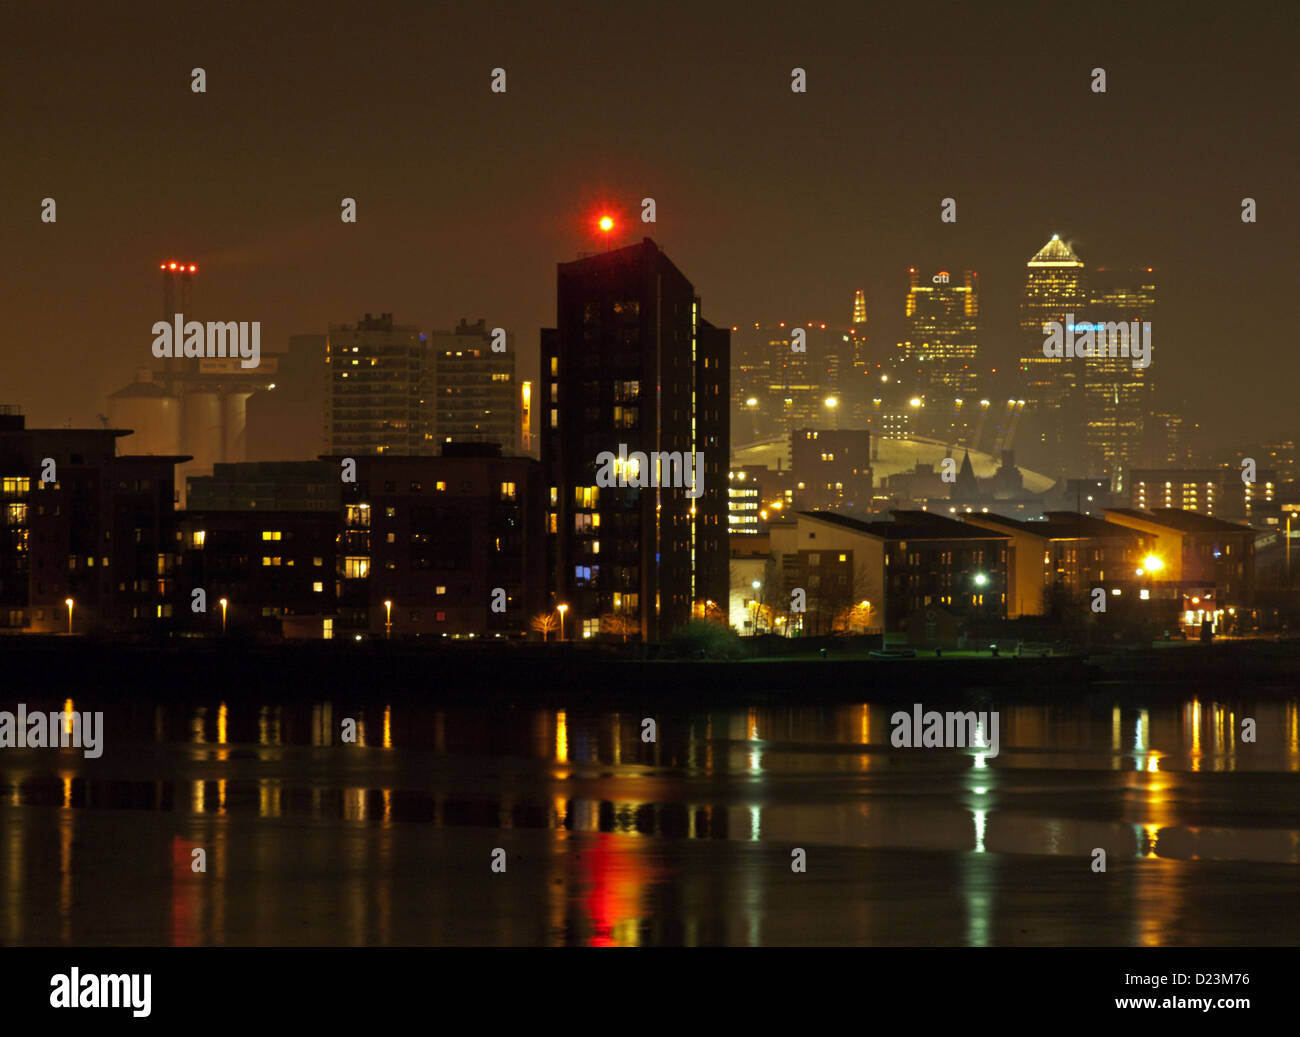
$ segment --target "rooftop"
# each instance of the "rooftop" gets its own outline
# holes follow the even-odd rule
[[[802,511],[798,515],[823,521],[856,532],[887,540],[944,540],[999,539],[1000,534],[930,512],[898,510],[893,512],[894,519],[889,521],[866,522],[832,512]]]
[[[1146,510],[1127,508],[1110,508],[1104,510],[1107,515],[1119,515],[1159,525],[1185,533],[1255,533],[1251,527],[1214,518],[1194,512],[1177,509],[1167,509],[1163,508]]]

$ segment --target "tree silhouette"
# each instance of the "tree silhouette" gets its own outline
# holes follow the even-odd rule
[[[544,642],[547,640],[549,633],[558,627],[558,618],[556,614],[552,612],[542,612],[533,617],[530,624],[533,629],[542,633]]]

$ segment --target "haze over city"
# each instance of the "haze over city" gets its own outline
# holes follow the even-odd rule
[[[590,217],[606,205],[623,216],[620,244],[651,235],[692,275],[720,324],[792,320],[847,322],[854,290],[865,290],[872,335],[886,349],[901,338],[907,267],[978,270],[982,286],[982,349],[990,364],[1009,364],[1024,262],[1055,232],[1090,266],[1155,266],[1161,281],[1160,321],[1153,330],[1161,388],[1214,438],[1274,436],[1288,416],[1298,377],[1281,300],[1292,295],[1297,134],[1258,98],[1294,95],[1297,75],[1280,36],[1266,32],[1253,7],[1190,6],[1171,19],[1161,7],[1112,4],[1024,13],[934,3],[906,11],[855,4],[751,4],[725,13],[687,5],[514,10],[383,5],[359,19],[354,5],[325,2],[300,19],[251,4],[174,16],[154,5],[117,10],[54,5],[10,12],[10,36],[19,44],[4,65],[6,138],[3,260],[12,298],[0,344],[7,358],[5,399],[21,400],[35,424],[92,426],[105,398],[148,361],[149,327],[159,315],[158,259],[189,256],[204,266],[195,293],[205,313],[263,322],[264,349],[371,311],[430,328],[483,316],[517,336],[522,373],[535,365],[537,329],[554,323],[554,264],[595,248]],[[206,94],[163,87],[201,64],[210,79]],[[1098,65],[1111,77],[1104,96],[1073,88]],[[56,226],[34,218],[45,196],[59,204]],[[508,70],[508,92],[488,92],[490,68]],[[339,222],[339,199],[357,198],[358,222]],[[657,224],[640,224],[640,200],[657,199]],[[1258,199],[1258,223],[1241,223],[1240,200]],[[790,92],[791,67],[807,69],[807,93]],[[957,223],[939,222],[940,199],[957,200]]]

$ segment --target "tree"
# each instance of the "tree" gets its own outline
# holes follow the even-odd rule
[[[558,618],[556,614],[550,611],[541,613],[533,617],[530,624],[533,629],[542,633],[544,642],[547,641],[549,633],[557,628],[558,624]]]
[[[696,659],[733,660],[743,657],[744,649],[738,635],[728,627],[713,621],[694,619],[684,626],[675,628],[669,635],[668,646],[670,653],[675,656]]]
[[[615,636],[620,636],[623,642],[626,643],[628,635],[639,631],[639,624],[625,613],[610,612],[601,615],[601,632]]]
[[[870,629],[871,619],[874,608],[870,603],[864,600],[840,610],[836,615],[832,629],[832,633],[865,633]]]

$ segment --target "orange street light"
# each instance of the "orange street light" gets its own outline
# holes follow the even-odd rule
[[[222,626],[223,634],[226,634],[227,624],[227,615],[228,599],[224,597],[218,600],[222,610]]]
[[[64,600],[68,610],[68,634],[73,634],[73,611],[74,603],[73,598],[69,597]]]
[[[564,641],[564,615],[569,606],[566,604],[561,604],[556,607],[560,617],[560,640]]]

